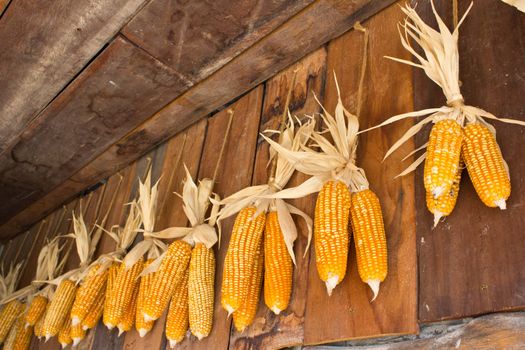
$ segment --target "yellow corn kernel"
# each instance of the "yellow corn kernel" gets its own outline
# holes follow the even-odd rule
[[[135,318],[135,327],[140,336],[140,337],[144,337],[153,327],[154,321],[149,320],[149,321],[144,320],[143,314],[143,310],[146,299],[149,296],[148,289],[151,285],[153,278],[154,274],[148,274],[141,277],[140,282],[139,289],[137,297],[137,304]],[[145,268],[151,264],[155,259],[148,259],[145,263]]]
[[[64,322],[58,334],[58,342],[61,344],[62,348],[66,348],[68,345],[72,343],[71,330],[71,322]]]
[[[137,297],[139,290],[139,288],[135,288],[135,291],[133,295],[132,300],[128,307],[128,308],[125,313],[121,318],[118,324],[118,329],[119,331],[118,336],[119,336],[124,332],[131,330],[134,324],[135,317],[136,313],[137,301]]]
[[[124,263],[121,264],[112,286],[110,293],[105,296],[109,299],[107,303],[108,308],[104,310],[103,322],[109,330],[117,326],[120,319],[123,316],[132,300],[133,294],[135,290],[138,286],[139,280],[138,278],[143,269],[144,262],[142,256],[134,265],[129,268],[125,267]]]
[[[177,284],[179,284],[184,275],[185,271],[187,270],[191,254],[191,244],[181,240],[177,240],[169,245],[157,271],[153,273],[153,280],[143,307],[143,316],[146,321],[158,319],[167,308],[171,297]]]
[[[431,130],[428,143],[424,169],[424,186],[427,192],[429,192],[436,198],[450,191],[457,173],[459,166],[463,134],[461,126],[454,120],[447,119],[436,122]]]
[[[69,316],[74,300],[77,288],[75,282],[67,279],[61,281],[56,290],[49,305],[48,311],[46,313],[43,326],[43,330],[46,340],[58,334],[64,322],[69,323]]]
[[[255,217],[256,211],[256,207],[246,207],[239,212],[237,216],[234,224],[230,241],[224,263],[224,268],[221,291],[221,306],[230,314],[240,307],[247,295],[251,271],[256,262],[258,248],[261,244],[266,218],[266,214],[262,213]]]
[[[468,172],[470,178],[479,197],[486,206],[493,207],[498,207],[503,210],[506,209],[506,201],[510,195],[511,191],[511,185],[508,172],[498,144],[495,137],[485,125],[479,124],[469,124],[464,129],[465,139],[463,143],[463,156]]]
[[[451,214],[455,206],[458,196],[460,187],[460,183],[462,174],[463,165],[461,162],[452,187],[450,191],[441,195],[437,198],[434,198],[432,194],[426,191],[426,199],[427,207],[432,214],[434,214],[434,227],[438,224],[439,220],[443,217],[445,217]]]
[[[107,268],[104,272],[100,273],[99,274],[100,264],[95,264],[90,268],[88,273],[83,281],[77,290],[75,300],[71,312],[71,318],[72,326],[82,323],[81,322],[92,307],[96,300],[100,291],[105,289],[107,280],[108,272]]]
[[[282,232],[279,223],[277,211],[271,211],[267,214],[264,238],[264,297],[267,307],[276,314],[278,314],[287,308],[289,303],[292,289],[293,267],[293,263],[286,246]]]
[[[34,333],[37,338],[40,339],[44,336],[43,329],[43,324],[45,319],[45,315],[46,315],[48,309],[49,303],[48,303],[44,312],[37,322],[35,324],[34,329]]]
[[[207,248],[202,242],[195,245],[192,251],[189,269],[188,296],[189,298],[189,324],[192,334],[200,340],[209,335],[211,331],[213,322],[214,302],[215,259],[214,251]]]
[[[109,267],[108,272],[108,276],[106,286],[106,290],[104,298],[103,317],[103,322],[106,326],[106,320],[110,319],[112,315],[109,314],[109,311],[112,305],[113,300],[110,298],[112,294],[113,288],[115,284],[116,279],[121,266],[121,264],[116,262],[112,262],[114,263]]]
[[[169,341],[170,347],[174,347],[178,343],[183,340],[187,332],[189,320],[188,319],[188,281],[189,273],[187,268],[183,274],[183,278],[176,287],[170,302],[167,316],[165,334],[166,332],[166,337]]]
[[[372,301],[376,298],[379,291],[379,284],[386,278],[388,269],[387,252],[387,245],[383,220],[381,207],[378,197],[371,190],[367,189],[362,191],[352,194],[351,205],[351,220],[355,243],[358,269],[359,274],[363,282],[367,283],[371,288],[374,294]]]
[[[40,295],[38,295],[33,298],[27,311],[25,317],[25,321],[27,326],[34,326],[37,322],[43,315],[47,307],[48,301],[47,297]]]
[[[105,291],[101,290],[94,304],[91,309],[81,322],[83,330],[91,329],[95,327],[102,316],[105,299]]]
[[[351,200],[350,193],[347,185],[340,181],[328,181],[324,185],[318,195],[315,208],[314,229],[314,239],[316,263],[317,269],[321,280],[325,282],[328,294],[330,296],[333,290],[344,278],[346,273],[349,239],[349,212]]]
[[[25,314],[19,317],[16,323],[16,333],[14,343],[12,349],[15,350],[25,350],[29,349],[30,344],[33,333],[33,326],[26,326],[25,318],[26,320]],[[10,348],[4,345],[4,349],[8,349]]]
[[[72,324],[71,328],[70,333],[74,348],[76,346],[85,338],[86,334],[86,330],[84,330],[81,323],[77,324],[73,326]]]
[[[15,322],[17,318],[23,310],[24,306],[20,301],[16,300],[12,300],[3,307],[0,313],[0,344],[4,342]]]
[[[252,267],[252,270],[250,276],[247,295],[243,303],[233,314],[233,319],[234,325],[237,331],[242,332],[250,325],[252,324],[255,318],[259,304],[263,274],[264,258],[262,252],[263,248],[261,243],[256,252],[256,258],[255,263]]]

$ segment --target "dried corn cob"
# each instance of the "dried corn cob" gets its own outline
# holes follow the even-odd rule
[[[283,235],[279,223],[277,211],[271,211],[267,214],[264,238],[264,297],[267,307],[277,314],[284,310],[288,307],[292,289],[293,263],[285,244]]]
[[[34,329],[34,333],[37,338],[40,339],[44,336],[43,330],[43,326],[46,314],[48,309],[49,303],[48,304],[43,314],[40,318],[35,324]]]
[[[467,125],[464,129],[463,155],[469,176],[479,197],[486,206],[493,207],[498,207],[503,210],[506,209],[506,201],[510,195],[511,191],[511,187],[509,175],[498,144],[495,137],[489,129],[483,124],[477,123]]]
[[[66,279],[61,281],[57,288],[49,305],[48,311],[46,313],[43,325],[43,332],[47,340],[52,337],[58,334],[64,322],[70,323],[69,320],[70,311],[73,304],[77,288],[76,284],[70,280]]]
[[[4,342],[9,333],[17,318],[23,310],[24,304],[17,300],[12,300],[3,307],[0,313],[0,344]]]
[[[221,293],[221,303],[224,309],[230,314],[239,308],[244,301],[248,294],[248,288],[253,265],[255,264],[257,257],[256,252],[261,243],[266,217],[264,212],[255,217],[256,207],[246,207],[239,212],[235,221],[230,242],[225,259]]]
[[[151,285],[154,274],[148,274],[141,277],[140,282],[139,291],[137,297],[137,304],[135,318],[135,327],[141,337],[144,337],[152,328],[154,324],[154,321],[148,321],[144,320],[143,313],[143,309],[145,301],[149,294],[148,289]],[[145,268],[151,264],[155,259],[148,259],[145,264]]]
[[[203,243],[197,243],[193,249],[190,262],[189,271],[188,293],[189,297],[189,324],[192,334],[200,340],[208,336],[211,331],[213,322],[214,300],[215,259],[214,250],[207,248]]]
[[[188,329],[188,314],[189,310],[188,303],[188,283],[189,271],[185,270],[183,278],[176,287],[171,300],[168,311],[166,325],[166,337],[169,341],[170,347],[174,347],[178,343],[184,339]]]
[[[15,350],[27,350],[29,347],[33,333],[33,326],[26,326],[25,318],[25,314],[18,318],[16,325],[16,333],[14,343],[12,349]],[[4,346],[4,349],[10,349],[6,346]]]
[[[64,322],[64,323],[58,334],[58,342],[61,344],[62,348],[66,348],[68,345],[72,343],[71,332],[71,323],[69,322]]]
[[[452,187],[450,191],[441,195],[440,197],[434,198],[432,194],[426,191],[426,199],[427,207],[430,212],[434,214],[434,227],[438,224],[439,220],[443,217],[450,215],[454,208],[458,197],[463,167],[461,162]]]
[[[104,290],[99,292],[99,295],[91,309],[82,321],[82,328],[85,330],[91,329],[95,327],[102,316],[106,294]]]
[[[139,292],[139,288],[135,288],[135,291],[133,295],[131,303],[129,305],[127,310],[120,320],[119,319],[118,328],[119,331],[118,336],[119,336],[124,332],[131,330],[134,324],[137,306],[137,296]]]
[[[90,268],[88,273],[81,284],[77,291],[75,299],[71,312],[71,318],[72,326],[79,325],[92,307],[96,300],[100,291],[105,289],[108,273],[107,269],[101,273],[98,272],[101,266],[98,262]]]
[[[139,280],[138,278],[143,269],[143,258],[141,257],[134,265],[129,268],[125,267],[124,263],[121,264],[110,292],[105,298],[109,298],[108,303],[108,308],[104,310],[104,323],[108,329],[112,329],[117,326],[120,319],[126,311],[132,299],[134,291],[138,286]]]
[[[332,291],[343,279],[346,273],[349,238],[350,234],[348,229],[349,221],[349,212],[351,201],[350,192],[348,188],[343,182],[337,181],[330,181],[325,183],[318,195],[315,209],[314,228],[314,234],[316,262],[317,269],[320,277],[326,284],[328,295],[331,295]]]
[[[31,302],[25,317],[26,326],[34,326],[37,322],[43,316],[48,304],[48,300],[47,297],[40,295],[36,295]]]
[[[9,350],[13,349],[15,342],[16,338],[17,328],[16,326],[17,320],[15,320],[14,324],[10,329],[3,345],[3,349]]]
[[[181,240],[177,240],[170,244],[158,269],[154,274],[152,284],[147,297],[143,306],[143,316],[146,321],[151,320],[155,320],[159,318],[168,306],[170,299],[177,284],[179,284],[188,266],[191,254],[191,247],[189,243]]]
[[[108,276],[106,286],[106,290],[104,298],[103,317],[103,323],[106,324],[106,320],[109,320],[110,316],[109,312],[111,305],[114,301],[114,300],[110,298],[113,292],[114,287],[117,276],[119,271],[122,264],[115,262],[108,268]]]
[[[374,294],[372,301],[376,298],[379,291],[379,285],[386,277],[388,268],[387,257],[387,246],[384,226],[381,208],[378,197],[371,190],[368,189],[352,194],[350,212],[356,250],[358,270],[361,279],[370,286]]]
[[[263,274],[263,270],[264,260],[262,252],[263,248],[261,243],[256,252],[256,257],[255,264],[253,265],[249,280],[248,291],[246,298],[240,308],[233,313],[233,319],[234,325],[238,332],[242,332],[250,325],[253,323],[257,310],[259,304],[261,289]]]
[[[86,335],[86,330],[84,329],[83,328],[81,323],[79,323],[75,325],[71,325],[70,333],[73,344],[73,347],[77,346],[85,337]]]

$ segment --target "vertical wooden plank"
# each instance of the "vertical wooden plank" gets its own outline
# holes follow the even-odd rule
[[[525,163],[523,159],[523,141],[525,137],[525,128],[498,122],[491,122],[497,130],[497,139],[505,159],[509,165],[512,185],[512,193],[508,201],[507,210],[502,211],[484,206],[475,192],[465,170],[463,176],[459,198],[454,212],[435,229],[431,231],[431,216],[423,205],[418,205],[417,214],[420,273],[419,319],[424,322],[463,317],[525,307],[524,294],[525,272],[521,267],[525,262],[525,245],[516,243],[525,240],[525,219],[523,215],[525,202]],[[496,0],[476,2],[460,30],[459,42],[461,91],[467,104],[480,107],[498,116],[525,120],[525,110],[522,101],[525,88],[525,67],[523,59],[525,55],[525,15],[514,8]],[[443,93],[421,71],[415,77],[415,110],[437,106],[445,104]],[[449,2],[438,3],[438,11],[449,26],[452,21],[452,11]],[[417,10],[429,24],[436,25],[428,3],[421,3]],[[417,202],[423,204],[424,192],[420,170],[417,180]],[[470,2],[460,2],[459,14],[463,14]],[[428,132],[423,132],[417,137],[421,144],[428,138]]]
[[[263,87],[259,86],[228,107],[234,110],[232,126],[225,150],[220,171],[213,190],[223,198],[251,184],[259,121],[263,96]],[[233,225],[234,218],[229,218],[222,223],[222,235],[219,247],[215,246],[216,261],[215,292],[215,302],[213,328],[209,336],[200,341],[191,335],[175,348],[178,349],[204,350],[209,349],[227,349],[229,341],[231,318],[227,318],[227,314],[222,308],[220,302],[220,288],[222,281],[223,265]],[[199,172],[199,178],[212,177],[219,154],[228,120],[227,110],[223,110],[208,119],[208,127]]]
[[[413,175],[397,180],[392,179],[406,166],[400,160],[401,156],[396,155],[389,160],[388,167],[380,164],[385,152],[410,123],[405,121],[403,126],[398,125],[370,132],[360,136],[357,163],[366,171],[372,190],[379,196],[382,206],[389,249],[389,275],[381,287],[381,293],[372,304],[370,288],[360,280],[357,271],[354,242],[350,241],[347,275],[341,284],[336,287],[331,297],[327,297],[325,285],[319,278],[313,256],[310,262],[307,307],[305,325],[305,344],[325,343],[353,338],[371,337],[387,334],[403,334],[417,332],[416,301],[417,295],[414,198]],[[375,125],[384,120],[385,116],[403,112],[412,108],[411,68],[387,63],[383,57],[388,54],[398,57],[408,57],[398,40],[398,34],[395,24],[403,17],[397,6],[393,5],[378,14],[364,24],[370,31],[370,47],[363,97],[363,108],[359,123],[362,129]],[[336,72],[341,89],[343,102],[351,112],[355,110],[362,53],[363,34],[352,31],[330,43],[328,49],[328,72]],[[327,76],[325,106],[329,112],[333,112],[337,101],[337,94],[332,76]],[[410,141],[401,152],[413,150],[413,145]]]
[[[304,336],[304,323],[306,303],[309,262],[310,255],[303,256],[307,245],[308,233],[306,225],[302,219],[296,219],[298,230],[298,238],[295,244],[295,251],[297,262],[294,270],[292,296],[289,307],[277,316],[266,307],[262,293],[258,312],[254,324],[243,333],[233,332],[230,341],[230,349],[253,349],[282,348],[302,344]],[[288,91],[292,88],[292,98],[290,102],[290,112],[300,117],[318,112],[319,106],[314,99],[314,93],[322,99],[326,69],[326,48],[321,48],[280,73],[266,83],[265,97],[259,130],[261,132],[267,129],[278,129]],[[267,167],[269,156],[269,150],[268,143],[259,138],[253,179],[252,184],[259,184],[268,182],[269,171]],[[315,202],[314,195],[289,202],[313,217]],[[306,175],[296,172],[289,183],[289,187],[298,185],[308,178]],[[296,85],[290,86],[293,73],[297,69]]]

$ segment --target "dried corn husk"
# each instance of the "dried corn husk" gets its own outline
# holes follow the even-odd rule
[[[510,5],[515,7],[519,10],[523,12],[525,12],[525,0],[501,0],[504,2]]]

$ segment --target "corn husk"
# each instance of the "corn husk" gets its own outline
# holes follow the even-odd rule
[[[504,2],[510,5],[515,7],[519,10],[523,12],[525,12],[525,0],[501,0]]]
[[[275,177],[266,184],[248,187],[220,201],[223,206],[217,215],[217,224],[219,228],[219,236],[221,231],[220,222],[225,219],[237,213],[247,206],[256,206],[256,211],[254,217],[269,210],[276,210],[278,214],[279,223],[289,255],[296,265],[296,260],[293,248],[294,242],[297,237],[297,229],[292,218],[292,214],[300,216],[306,222],[308,229],[308,241],[307,250],[310,244],[312,233],[312,220],[308,215],[292,205],[284,201],[284,199],[297,198],[292,192],[289,196],[272,197],[286,186],[294,171],[294,164],[289,162],[287,158],[281,152],[277,153],[272,148],[270,151],[270,161],[276,156],[276,170]],[[294,125],[294,121],[290,116],[288,123],[281,136],[280,142],[275,142],[263,135],[264,138],[286,152],[296,152],[305,146],[306,143],[312,134],[315,126],[314,120],[310,119],[296,130]]]
[[[500,118],[480,108],[466,105],[460,91],[458,42],[459,28],[473,6],[472,2],[452,33],[438,15],[432,0],[432,10],[438,23],[439,31],[434,30],[421,19],[413,7],[406,5],[400,9],[408,16],[400,26],[400,36],[403,47],[415,57],[417,62],[391,57],[386,57],[395,61],[423,69],[429,78],[441,87],[446,99],[446,105],[436,108],[432,108],[402,114],[391,117],[382,123],[363,132],[393,123],[402,119],[426,117],[414,125],[386,152],[385,159],[407,141],[420,131],[425,124],[434,123],[446,119],[452,119],[456,121],[462,126],[469,123],[482,123],[495,135],[495,128],[484,119],[498,120],[502,122],[525,126],[525,122],[506,118]],[[425,160],[426,152],[420,156],[398,176],[402,176],[411,172]],[[421,56],[411,44],[411,39],[420,46],[424,53]],[[419,149],[427,148],[424,146]]]
[[[15,264],[11,264],[7,273],[5,273],[3,266],[0,272],[0,292],[1,300],[0,304],[2,305],[16,298],[12,297],[21,276],[21,268],[23,263],[21,262]]]

